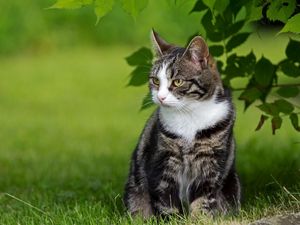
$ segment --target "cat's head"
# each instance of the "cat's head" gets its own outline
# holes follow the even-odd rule
[[[149,78],[149,85],[153,102],[164,107],[173,107],[180,108],[192,103],[209,100],[214,97],[217,91],[223,92],[222,83],[213,58],[210,56],[208,47],[202,37],[197,36],[192,39],[186,48],[179,47],[168,43],[158,36],[156,32],[152,30],[151,35],[154,48],[157,58],[153,65]]]

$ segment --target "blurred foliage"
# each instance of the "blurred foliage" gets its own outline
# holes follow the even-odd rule
[[[80,12],[57,12],[55,13],[45,9],[50,3],[46,0],[32,1],[34,0],[25,0],[21,1],[17,0],[12,0],[8,1],[0,1],[0,54],[18,52],[28,49],[36,50],[41,48],[46,49],[53,47],[55,45],[72,45],[78,39],[84,40],[84,30],[89,29],[93,25],[87,26],[88,23],[92,24],[95,19],[87,9],[85,9]],[[77,28],[80,28],[83,37],[78,36]],[[86,16],[84,23],[81,19],[79,15]]]
[[[111,11],[115,3],[116,3],[115,0],[57,0],[57,2],[50,8],[71,9],[75,9],[90,5],[92,5],[95,9],[95,13],[97,17],[97,21],[98,21],[104,16]],[[136,19],[136,18],[140,11],[144,9],[147,5],[148,4],[148,0],[121,0],[120,4],[121,3],[123,10]]]
[[[232,15],[236,16],[241,8],[245,7],[247,16],[246,17],[247,21],[250,21],[258,19],[262,16],[266,17],[269,21],[280,21],[286,24],[280,32],[289,32],[300,33],[299,29],[300,21],[299,15],[293,16],[293,13],[300,8],[299,7],[296,0],[242,0],[238,2],[233,2],[229,0],[197,0],[192,12],[198,11],[199,12],[209,8],[212,12],[216,12],[224,15],[224,22],[228,19],[224,13],[230,4],[232,11]],[[74,9],[83,7],[89,5],[93,6],[95,9],[95,13],[97,17],[97,21],[110,12],[115,4],[120,2],[113,0],[59,0],[50,8],[59,8]],[[138,13],[144,9],[148,4],[149,0],[121,0],[122,9],[136,19]],[[214,36],[216,41],[221,37]],[[230,29],[237,29],[238,25],[235,26]],[[230,31],[223,34],[230,34]],[[179,1],[174,0],[174,4]],[[209,22],[206,17],[205,21]],[[226,38],[224,35],[222,39]]]
[[[71,48],[69,47],[88,45],[94,46],[113,45],[131,45],[136,46],[143,45],[149,42],[149,35],[144,35],[149,32],[153,24],[158,24],[156,27],[172,35],[176,41],[184,40],[187,35],[191,35],[197,31],[193,23],[197,17],[196,15],[188,15],[188,12],[193,5],[193,1],[175,5],[173,4],[173,0],[164,1],[154,0],[150,1],[145,9],[136,17],[136,21],[123,10],[122,2],[114,5],[111,11],[96,24],[97,19],[94,13],[95,10],[102,10],[90,6],[86,6],[79,9],[68,10],[64,9],[59,10],[53,9],[56,0],[14,0],[4,1],[0,1],[0,55],[16,53],[24,51],[48,51],[54,49]],[[177,15],[182,15],[179,19]]]

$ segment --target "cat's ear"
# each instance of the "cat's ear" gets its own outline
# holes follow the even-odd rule
[[[151,38],[153,46],[155,52],[158,57],[163,56],[167,51],[173,47],[175,46],[173,45],[168,43],[159,36],[157,32],[153,31],[155,30],[153,28],[151,31]]]
[[[207,45],[203,38],[199,36],[195,36],[190,42],[183,56],[185,57],[195,65],[195,66],[200,67],[200,69],[207,67],[209,59],[209,50]]]

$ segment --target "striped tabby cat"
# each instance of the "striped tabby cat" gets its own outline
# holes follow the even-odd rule
[[[167,215],[175,213],[190,213],[195,215],[202,213],[213,215],[237,211],[240,205],[240,185],[238,176],[235,169],[235,143],[233,135],[233,129],[235,114],[229,91],[224,89],[215,64],[203,39],[199,35],[193,38],[186,49],[169,44],[159,37],[157,33],[152,30],[152,38],[157,57],[149,76],[149,85],[152,95],[152,100],[159,106],[148,121],[142,133],[138,144],[133,154],[129,175],[125,190],[124,202],[130,213],[134,215],[139,214],[146,218],[152,215]]]

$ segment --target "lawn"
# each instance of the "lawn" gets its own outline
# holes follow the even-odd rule
[[[0,59],[0,224],[140,224],[142,220],[132,220],[126,215],[122,203],[123,186],[127,175],[130,156],[145,122],[153,108],[139,113],[140,104],[147,87],[139,88],[126,87],[130,70],[123,58],[132,52],[133,48],[125,47],[103,48],[89,48],[85,47],[39,54],[22,54]],[[244,113],[242,104],[236,101],[238,93],[234,93],[237,110],[237,120],[235,128],[237,143],[237,165],[242,181],[244,199],[241,214],[235,217],[221,218],[214,221],[201,217],[197,223],[202,224],[238,223],[245,224],[262,217],[300,210],[300,135],[289,125],[288,118],[284,118],[283,127],[276,134],[272,136],[269,122],[259,133],[254,131],[260,115],[254,108]],[[191,219],[174,219],[169,222],[173,224],[194,223]],[[155,220],[148,223],[157,223]]]

